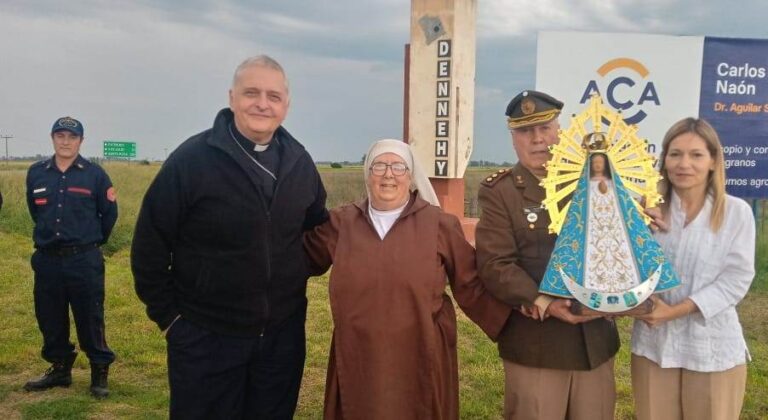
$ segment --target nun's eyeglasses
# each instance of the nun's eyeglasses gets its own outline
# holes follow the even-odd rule
[[[401,162],[397,162],[389,164],[382,162],[375,162],[369,167],[370,171],[373,175],[380,176],[384,176],[386,173],[388,167],[394,176],[401,176],[405,174],[409,169],[406,164]]]

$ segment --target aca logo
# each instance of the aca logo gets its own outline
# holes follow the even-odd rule
[[[597,73],[601,77],[599,85],[597,80],[590,80],[581,98],[580,103],[584,104],[590,99],[591,95],[597,93],[607,100],[608,104],[625,115],[624,120],[629,124],[637,124],[647,117],[647,113],[640,108],[647,102],[656,106],[660,106],[660,100],[654,83],[648,79],[649,71],[643,64],[636,60],[629,58],[617,58],[607,62],[597,69]]]

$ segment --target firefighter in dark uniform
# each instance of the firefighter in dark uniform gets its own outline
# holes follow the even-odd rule
[[[99,398],[108,396],[107,380],[109,366],[116,357],[106,344],[104,317],[104,260],[99,246],[107,241],[117,218],[117,206],[115,192],[109,177],[103,169],[80,156],[79,150],[83,140],[84,129],[80,122],[70,117],[62,117],[54,123],[51,133],[55,153],[52,158],[33,164],[29,169],[26,182],[28,207],[35,224],[33,238],[35,250],[30,261],[34,272],[34,298],[36,318],[43,337],[42,358],[53,364],[42,377],[25,383],[24,390],[39,391],[71,384],[71,369],[77,353],[70,340],[69,307],[71,307],[80,346],[89,359],[91,368],[91,394]]]
[[[540,205],[546,193],[539,183],[546,174],[545,164],[551,157],[548,147],[557,143],[559,126],[557,119],[564,104],[549,95],[536,91],[524,91],[509,102],[506,113],[515,151],[519,160],[512,169],[496,171],[483,181],[478,192],[481,215],[476,232],[477,261],[480,275],[487,289],[499,299],[516,308],[498,338],[499,351],[505,369],[505,419],[612,419],[614,414],[615,390],[613,371],[613,358],[619,347],[619,339],[615,324],[606,318],[575,315],[570,312],[570,300],[554,298],[539,294],[538,288],[555,244],[556,235],[548,233],[549,215]]]

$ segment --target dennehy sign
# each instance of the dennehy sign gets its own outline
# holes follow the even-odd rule
[[[409,85],[408,139],[418,160],[433,178],[462,178],[468,163],[472,149],[475,63],[475,22],[476,2],[472,0],[414,0],[412,4]]]

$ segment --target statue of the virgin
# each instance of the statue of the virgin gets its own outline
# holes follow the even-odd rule
[[[543,203],[549,212],[551,220],[550,231],[559,235],[540,288],[541,293],[568,298],[574,298],[589,309],[601,312],[618,313],[632,310],[645,302],[652,294],[678,286],[679,282],[647,226],[651,219],[642,211],[641,200],[655,206],[661,199],[656,190],[656,184],[660,177],[653,167],[654,158],[646,151],[646,143],[636,136],[636,126],[628,126],[618,114],[605,107],[599,97],[594,96],[583,113],[573,117],[571,127],[560,133],[560,143],[552,148],[553,158],[547,163],[548,175],[542,182],[547,191],[547,197]]]

